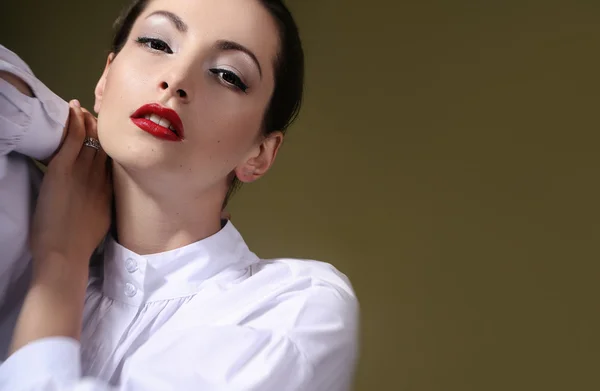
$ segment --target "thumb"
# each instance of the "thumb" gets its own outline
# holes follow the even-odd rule
[[[70,111],[67,128],[67,133],[62,146],[55,157],[51,162],[54,163],[65,166],[70,166],[74,164],[82,147],[85,136],[85,125],[84,114],[77,100],[74,100],[69,103]]]

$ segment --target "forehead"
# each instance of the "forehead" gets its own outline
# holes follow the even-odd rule
[[[179,16],[189,28],[185,34],[191,39],[202,41],[211,41],[224,40],[233,41],[249,48],[264,62],[273,63],[279,49],[279,35],[276,22],[266,8],[257,0],[152,0],[138,19],[136,24],[142,23],[152,13],[159,10],[169,11]]]

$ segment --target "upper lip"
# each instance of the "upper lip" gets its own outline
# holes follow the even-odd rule
[[[156,103],[148,104],[142,106],[134,112],[131,116],[131,118],[141,118],[147,115],[152,114],[158,115],[160,117],[164,118],[170,122],[172,127],[174,128],[179,138],[183,139],[184,134],[184,130],[182,121],[177,112],[173,110]]]

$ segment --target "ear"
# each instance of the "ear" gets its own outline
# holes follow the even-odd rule
[[[103,96],[107,78],[110,68],[111,64],[115,57],[115,53],[110,53],[108,56],[106,65],[104,70],[96,86],[95,91],[95,99],[94,112],[99,113],[101,106]]]
[[[276,131],[269,134],[263,139],[261,143],[254,148],[247,159],[234,170],[236,176],[241,182],[246,183],[253,182],[265,175],[274,162],[279,149],[283,142],[283,133],[279,131]]]

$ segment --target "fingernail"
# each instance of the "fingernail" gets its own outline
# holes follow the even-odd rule
[[[80,102],[76,99],[74,99],[70,102],[72,103],[74,107],[80,108],[81,106]]]

